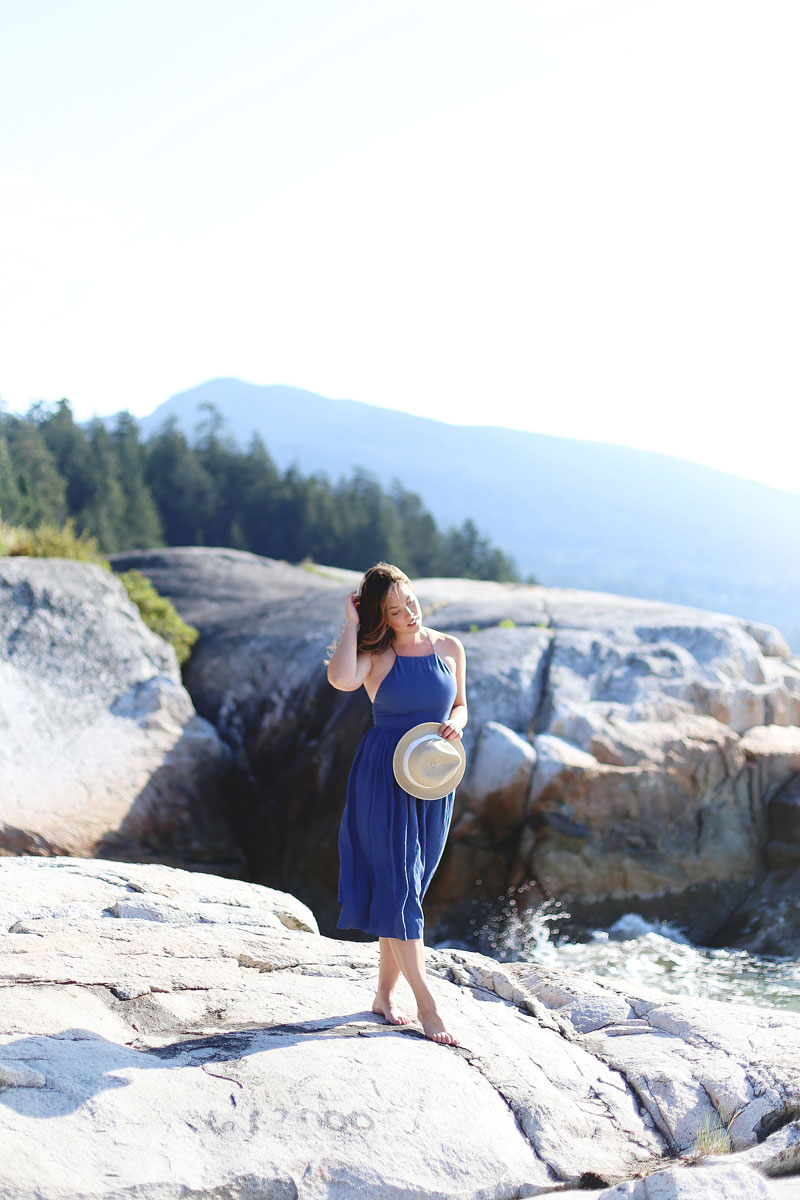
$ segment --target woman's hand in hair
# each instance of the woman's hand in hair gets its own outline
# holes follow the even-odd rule
[[[358,593],[352,592],[347,596],[346,605],[347,622],[340,638],[328,662],[327,675],[329,681],[337,690],[354,691],[364,683],[372,668],[371,654],[359,652],[358,645],[359,632]]]
[[[359,603],[359,595],[358,591],[353,591],[348,596],[346,602],[346,619],[348,624],[352,623],[359,624],[359,613],[358,609]]]

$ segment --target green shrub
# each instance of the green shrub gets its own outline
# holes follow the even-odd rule
[[[70,518],[63,527],[47,522],[42,522],[33,530],[0,523],[0,553],[11,556],[55,557],[94,562],[110,571],[110,564],[99,549],[97,539],[84,533],[76,534],[74,519]]]
[[[193,645],[199,636],[198,630],[184,622],[169,599],[159,594],[149,579],[137,570],[133,569],[118,575],[129,597],[137,606],[144,622],[149,628],[170,643],[174,648],[179,664],[183,665],[188,659]]]
[[[13,536],[15,531],[0,518],[0,557],[10,555]]]
[[[509,618],[503,618],[498,623],[498,628],[505,629],[512,629],[516,628],[516,622]]]

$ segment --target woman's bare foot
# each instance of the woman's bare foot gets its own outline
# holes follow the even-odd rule
[[[444,1023],[435,1006],[430,1010],[423,1011],[418,1008],[418,1018],[423,1028],[426,1037],[441,1044],[458,1045],[457,1039],[446,1030]]]
[[[377,993],[372,1008],[373,1012],[384,1017],[387,1023],[393,1025],[406,1025],[412,1023],[412,1018],[396,1007],[394,996],[387,996]]]

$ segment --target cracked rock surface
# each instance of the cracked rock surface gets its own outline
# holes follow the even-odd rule
[[[21,856],[0,861],[0,1163],[1,1200],[187,1196],[345,1200],[352,1197],[482,1200],[553,1194],[638,1200],[782,1198],[798,1164],[795,1126],[800,1112],[800,1016],[632,992],[529,963],[499,964],[480,955],[450,949],[428,952],[432,988],[461,1045],[453,1049],[426,1041],[418,1026],[389,1028],[371,1013],[378,946],[321,938],[310,911],[292,897],[252,884],[160,866]],[[714,1122],[724,1126],[732,1154],[707,1156],[699,1167],[679,1161]],[[696,1190],[716,1179],[718,1191]]]

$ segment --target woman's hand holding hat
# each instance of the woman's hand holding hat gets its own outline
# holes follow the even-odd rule
[[[393,770],[396,781],[408,795],[425,800],[439,800],[454,791],[462,779],[466,764],[465,752],[459,738],[444,739],[439,732],[441,726],[439,722],[423,722],[411,728],[398,741],[393,758]]]
[[[457,741],[461,739],[462,735],[462,729],[449,720],[442,723],[439,729],[439,736],[446,740]]]

